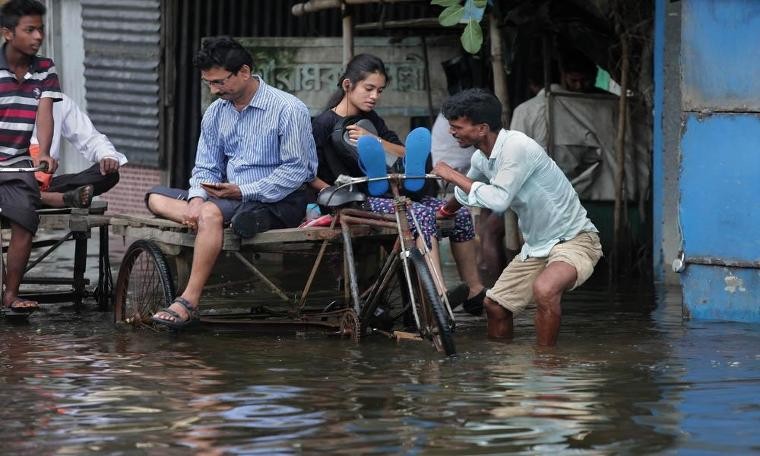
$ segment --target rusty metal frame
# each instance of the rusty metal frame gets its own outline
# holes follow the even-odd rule
[[[100,310],[106,310],[109,306],[113,290],[113,282],[108,255],[108,233],[109,219],[103,215],[108,205],[101,203],[94,203],[92,207],[83,209],[68,208],[64,209],[42,209],[38,211],[41,221],[41,227],[51,229],[64,230],[65,234],[57,238],[33,240],[32,250],[45,249],[42,253],[29,261],[25,267],[22,285],[71,285],[71,289],[66,291],[53,291],[37,290],[20,293],[25,297],[44,302],[62,302],[71,300],[76,308],[81,307],[83,300],[89,297],[95,297]],[[74,256],[74,269],[71,277],[39,277],[26,275],[66,242],[75,241]],[[99,228],[99,250],[98,281],[94,288],[89,288],[90,282],[84,275],[86,267],[88,246],[86,241],[91,237],[92,228]],[[8,248],[0,245],[0,251],[4,252]]]
[[[304,235],[291,242],[309,242],[320,241],[320,247],[300,295],[291,297],[270,279],[243,254],[257,243],[242,242],[238,239],[225,239],[226,250],[256,276],[274,294],[288,305],[286,311],[257,313],[253,312],[229,313],[222,315],[201,315],[201,321],[208,326],[245,329],[262,328],[314,328],[333,331],[337,334],[350,335],[357,341],[366,327],[365,323],[370,316],[365,310],[376,304],[379,297],[390,285],[400,262],[404,265],[405,287],[410,291],[411,307],[419,328],[423,326],[413,300],[412,277],[403,252],[415,243],[406,214],[412,200],[400,194],[399,189],[405,175],[397,175],[389,178],[394,196],[394,214],[382,214],[351,208],[340,208],[336,210],[327,235],[323,232]],[[344,269],[345,306],[337,310],[330,310],[330,305],[321,310],[305,309],[305,303],[311,293],[311,286],[319,267],[323,262],[327,247],[330,243],[341,244]],[[113,222],[116,233],[125,236],[140,234],[158,244],[162,251],[171,257],[179,257],[191,247],[186,227],[166,220],[149,220],[132,217],[124,217],[118,221],[116,216]],[[354,227],[363,227],[358,233],[367,233],[367,228],[376,228],[382,233],[395,239],[389,252],[376,279],[364,292],[360,291],[353,245],[355,233]],[[410,334],[372,330],[376,333],[403,340],[423,340]],[[264,249],[271,249],[276,237],[273,232],[272,240],[267,240],[260,244]],[[356,321],[357,328],[346,328],[345,321]],[[345,318],[353,315],[353,320]]]

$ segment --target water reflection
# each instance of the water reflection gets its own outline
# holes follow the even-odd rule
[[[559,348],[535,348],[531,317],[518,318],[515,342],[508,344],[484,340],[483,319],[463,319],[457,331],[458,358],[443,359],[424,344],[406,342],[397,345],[381,338],[369,338],[360,344],[319,336],[255,336],[236,334],[195,333],[178,336],[113,328],[109,314],[87,311],[80,314],[58,306],[35,316],[27,327],[0,322],[0,390],[3,451],[12,454],[382,454],[646,454],[684,451],[747,454],[760,448],[760,439],[752,430],[760,420],[757,398],[760,391],[760,335],[754,325],[683,323],[677,294],[662,295],[655,309],[652,297],[644,294],[613,295],[587,291],[573,294],[565,309]]]

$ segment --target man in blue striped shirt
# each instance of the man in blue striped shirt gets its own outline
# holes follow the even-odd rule
[[[231,222],[233,230],[242,237],[250,237],[264,230],[297,226],[305,216],[306,190],[304,184],[316,177],[317,159],[308,108],[295,97],[268,85],[257,75],[252,73],[253,58],[239,43],[228,37],[217,37],[205,40],[193,63],[200,69],[203,81],[218,98],[205,112],[189,191],[159,187],[149,190],[146,200],[149,210],[155,214],[184,224],[197,232],[191,272],[187,287],[171,306],[152,317],[155,322],[174,328],[197,322],[200,296],[222,246],[224,224]]]

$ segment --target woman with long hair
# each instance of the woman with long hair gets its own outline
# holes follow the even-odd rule
[[[356,177],[365,175],[361,169],[355,154],[347,153],[333,138],[337,125],[343,132],[343,124],[350,140],[353,144],[362,136],[371,135],[377,138],[385,152],[397,157],[405,156],[405,149],[397,134],[388,128],[383,119],[375,112],[375,108],[389,81],[385,66],[381,59],[371,54],[359,54],[352,58],[338,82],[338,89],[328,102],[327,109],[311,121],[319,162],[317,176],[311,185],[317,192],[333,184],[340,174]],[[485,290],[480,280],[477,269],[475,234],[470,213],[466,208],[461,208],[454,214],[445,214],[455,216],[455,226],[449,237],[453,254],[460,276],[469,289],[468,299],[464,303],[464,309],[473,314],[481,314]],[[434,267],[440,271],[436,214],[446,202],[429,196],[411,197],[414,201],[411,208],[420,224],[422,239],[417,234],[409,213],[410,225],[419,242],[426,242],[430,249]],[[392,198],[370,197],[367,201],[370,211],[389,214],[394,212]]]

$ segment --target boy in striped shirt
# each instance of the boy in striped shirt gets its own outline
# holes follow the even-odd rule
[[[34,0],[9,0],[0,11],[2,34],[5,42],[0,53],[0,140],[0,167],[27,167],[33,164],[47,163],[49,173],[54,173],[57,163],[49,155],[53,132],[53,102],[61,99],[61,92],[53,61],[36,55],[44,39],[43,17],[46,12],[45,6]],[[11,237],[8,249],[2,309],[5,314],[31,313],[39,307],[36,302],[20,298],[18,294],[21,281],[31,250],[33,237],[36,232],[39,219],[35,211],[40,202],[39,188],[32,173],[0,173],[0,206],[2,217],[10,222]],[[36,122],[41,153],[37,159],[32,160],[29,153],[30,139]]]

